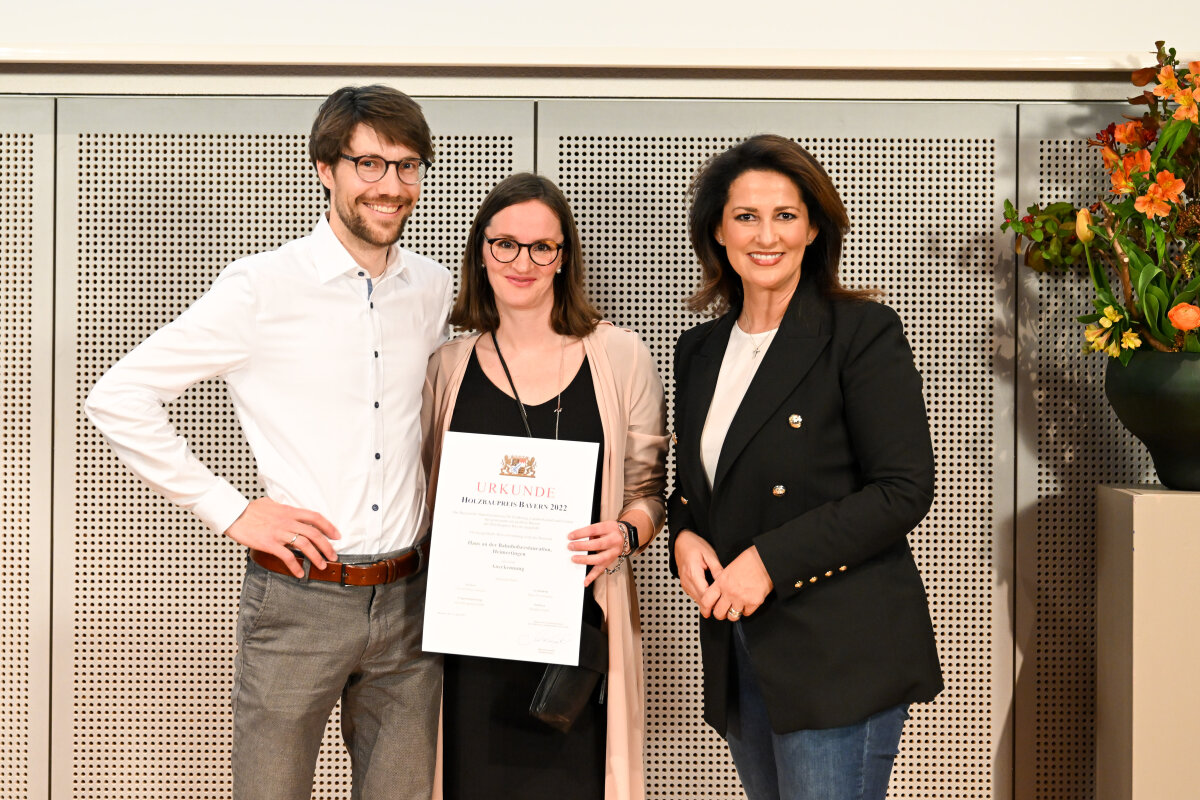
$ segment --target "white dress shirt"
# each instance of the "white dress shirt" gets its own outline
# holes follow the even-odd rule
[[[323,214],[312,234],[275,250],[238,260],[223,271],[205,296],[130,352],[98,381],[85,403],[85,412],[128,466],[161,495],[196,514],[215,531],[224,533],[250,502],[227,481],[203,466],[176,432],[163,406],[195,383],[219,375],[224,378],[257,466],[266,495],[278,502],[319,512],[342,533],[332,544],[339,553],[380,554],[410,546],[425,529],[424,478],[419,456],[421,395],[428,357],[448,337],[447,319],[453,292],[449,271],[432,260],[392,246],[383,275],[373,281],[339,242]]]

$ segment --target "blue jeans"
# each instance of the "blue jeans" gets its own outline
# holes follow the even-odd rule
[[[737,708],[730,716],[727,741],[748,800],[885,800],[891,771],[908,711],[908,705],[904,704],[879,712],[858,723],[840,728],[796,731],[777,735],[771,729],[764,700],[753,672],[741,623],[732,623],[734,630],[734,644],[738,687]]]

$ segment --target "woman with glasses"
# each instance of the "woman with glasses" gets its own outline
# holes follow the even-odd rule
[[[716,156],[703,166],[691,185],[690,237],[702,269],[701,285],[689,302],[690,309],[721,315],[682,334],[675,349],[675,486],[669,502],[671,567],[699,608],[706,720],[726,739],[749,800],[883,800],[910,703],[932,700],[942,682],[926,594],[906,537],[931,508],[935,466],[921,383],[899,316],[866,291],[843,288],[838,273],[848,215],[828,174],[810,154],[788,138],[760,134]]]
[[[638,335],[602,321],[584,292],[582,250],[573,215],[562,192],[547,178],[527,173],[505,178],[484,200],[471,227],[461,267],[459,294],[450,318],[453,325],[476,333],[447,342],[431,359],[426,382],[426,458],[432,507],[443,432],[456,431],[596,442],[599,446],[590,525],[566,535],[562,543],[588,571],[579,591],[584,592],[583,625],[607,646],[607,672],[565,734],[530,716],[530,704],[546,670],[546,664],[446,655],[443,701],[443,797],[452,800],[510,798],[565,800],[644,798],[643,759],[644,714],[641,637],[630,559],[642,552],[663,524],[666,440],[663,388],[650,354]]]

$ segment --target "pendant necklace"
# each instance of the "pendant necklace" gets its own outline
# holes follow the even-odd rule
[[[501,351],[494,330],[490,335],[498,357],[509,383],[522,418],[523,425],[529,438],[533,438],[529,424],[527,413],[517,391],[510,371]],[[565,353],[565,341],[560,339],[560,360],[558,374],[558,384],[559,388],[555,411],[555,432],[554,439],[558,441],[559,429],[559,422],[562,409],[561,403],[563,370]]]

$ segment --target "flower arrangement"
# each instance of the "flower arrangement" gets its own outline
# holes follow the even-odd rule
[[[1200,271],[1195,263],[1200,244],[1200,122],[1197,115],[1200,98],[1200,61],[1191,61],[1182,73],[1174,50],[1157,41],[1157,65],[1133,71],[1132,82],[1143,91],[1129,103],[1147,108],[1140,117],[1125,116],[1125,123],[1112,123],[1089,140],[1111,181],[1111,190],[1088,207],[1076,209],[1070,202],[1030,206],[1023,217],[1008,200],[1002,230],[1015,231],[1018,251],[1024,250],[1024,263],[1038,271],[1069,271],[1086,266],[1095,290],[1094,312],[1077,318],[1085,327],[1085,352],[1104,352],[1127,365],[1135,350],[1147,347],[1166,352],[1200,352]]]

